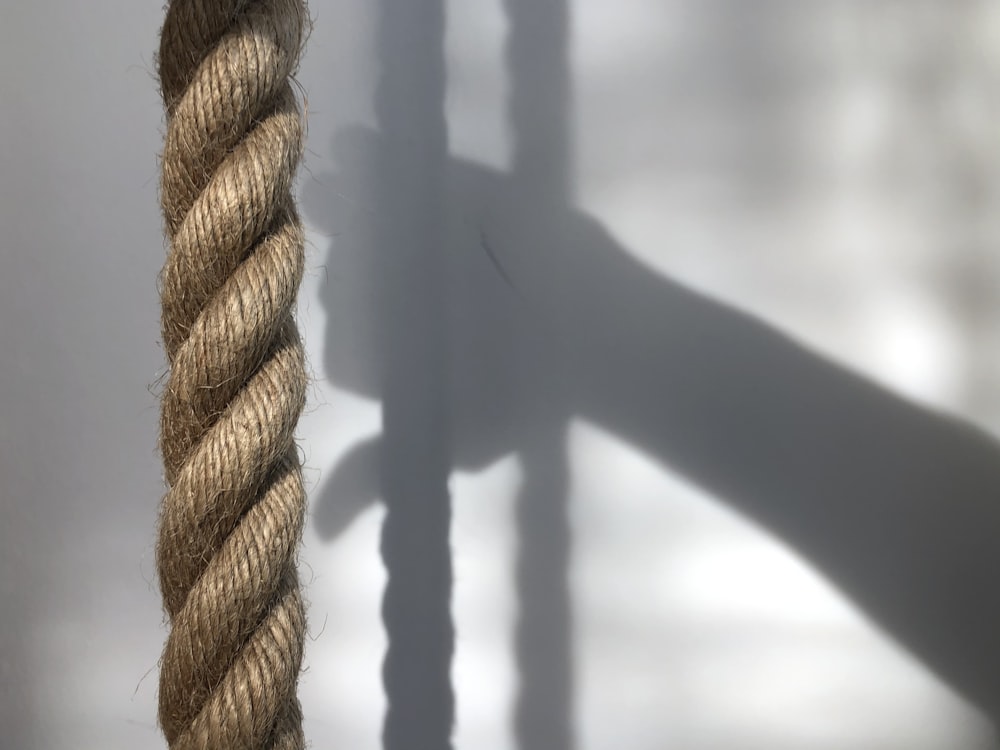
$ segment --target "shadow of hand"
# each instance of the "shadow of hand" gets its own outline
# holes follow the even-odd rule
[[[498,218],[497,207],[526,216],[528,207],[515,206],[513,184],[503,173],[453,159],[448,174],[446,257],[448,261],[449,384],[453,466],[475,471],[517,450],[519,437],[536,421],[540,378],[549,378],[556,363],[537,312],[515,286],[501,263],[491,247],[490,228]],[[379,398],[387,343],[398,339],[384,327],[395,319],[384,310],[392,301],[381,298],[380,276],[391,271],[386,249],[375,240],[374,222],[388,220],[393,208],[379,203],[373,179],[379,146],[378,133],[358,128],[338,135],[334,140],[340,171],[310,184],[303,201],[309,220],[333,236],[326,264],[329,282],[321,298],[329,320],[323,358],[326,372],[335,386],[375,400]],[[376,436],[358,443],[342,457],[323,484],[314,511],[314,526],[323,538],[333,538],[379,496],[380,439]],[[562,206],[535,227],[535,242],[552,227],[564,227],[570,219]],[[588,226],[600,242],[608,241],[596,223]],[[531,210],[540,214],[544,207],[535,204]]]

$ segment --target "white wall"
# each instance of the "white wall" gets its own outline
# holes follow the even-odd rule
[[[615,407],[574,402],[570,417],[573,643],[578,749],[996,748],[988,711],[997,658],[979,643],[998,617],[996,558],[966,554],[996,527],[992,437],[1000,431],[998,310],[1000,9],[983,2],[575,0],[571,33],[574,210],[543,216],[507,211],[521,185],[506,175],[514,145],[506,114],[503,4],[450,2],[447,32],[449,178],[472,189],[447,195],[455,245],[479,256],[481,227],[515,238],[578,236],[615,271],[633,257],[648,266],[650,289],[668,289],[682,303],[649,298],[649,308],[692,312],[677,318],[648,317],[648,330],[619,330],[624,349],[682,340],[692,365],[670,363],[669,346],[648,356],[689,385],[663,383],[664,403],[684,388],[707,399],[697,383],[768,385],[731,398],[747,415],[745,446],[767,445],[772,463],[731,466],[730,443],[713,453],[715,404],[675,404],[690,441],[669,425],[642,434],[613,429]],[[0,720],[3,748],[155,747],[156,663],[164,636],[152,557],[159,484],[155,393],[162,371],[155,278],[164,255],[157,205],[157,153],[164,128],[152,65],[161,10],[153,4],[40,1],[0,11]],[[366,501],[365,476],[331,477],[346,452],[379,429],[379,407],[369,375],[364,266],[357,263],[365,229],[387,209],[360,188],[373,113],[376,61],[372,4],[356,0],[313,0],[315,27],[299,79],[308,93],[309,149],[299,185],[311,245],[299,313],[316,379],[300,430],[317,524],[306,530],[303,555],[312,627],[301,694],[312,745],[377,748],[382,714],[380,595],[385,576],[377,552],[381,507]],[[525,471],[517,447],[461,422],[456,437],[479,450],[453,474],[457,711],[456,748],[515,748],[510,716],[518,681],[512,634],[516,611],[514,498]],[[525,315],[510,298],[451,288],[464,317],[454,347],[504,351],[525,328],[481,324]],[[813,476],[817,498],[855,509],[867,528],[845,530],[768,504],[793,500]],[[601,321],[634,304],[611,279],[587,319]],[[835,425],[767,407],[787,389]],[[865,575],[873,547],[850,548],[885,533],[887,564]],[[789,480],[772,477],[775,452],[784,438]],[[495,393],[474,388],[455,404],[488,404]],[[840,443],[854,435],[872,451]]]

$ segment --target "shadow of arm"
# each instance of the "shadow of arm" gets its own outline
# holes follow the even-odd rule
[[[786,539],[926,664],[992,715],[998,705],[1000,659],[993,644],[1000,629],[1000,546],[996,539],[1000,518],[1000,451],[993,440],[971,426],[914,405],[815,354],[756,319],[669,281],[632,259],[597,224],[575,215],[556,221],[535,207],[519,207],[515,216],[506,216],[490,234],[497,257],[568,364],[563,374],[581,416],[611,430]]]

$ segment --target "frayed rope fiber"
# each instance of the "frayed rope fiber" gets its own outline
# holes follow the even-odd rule
[[[171,750],[299,750],[305,745],[296,688],[302,660],[305,617],[296,568],[296,556],[304,520],[305,496],[293,432],[304,404],[306,383],[303,350],[292,312],[303,269],[304,235],[290,191],[302,150],[303,118],[292,84],[308,19],[301,0],[172,0],[167,8],[158,55],[158,74],[168,122],[162,159],[161,202],[170,249],[161,277],[162,335],[170,370],[161,405],[160,442],[168,490],[162,502],[156,562],[170,632],[162,655],[159,688],[159,721]]]

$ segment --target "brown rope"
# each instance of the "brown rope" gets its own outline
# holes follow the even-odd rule
[[[168,123],[162,162],[161,200],[170,249],[161,277],[162,335],[171,372],[162,398],[160,444],[169,488],[162,505],[157,552],[160,585],[171,628],[161,661],[158,718],[171,749],[298,749],[304,746],[296,687],[301,664],[305,618],[294,561],[304,519],[304,492],[293,432],[306,395],[303,352],[292,313],[303,266],[303,233],[290,192],[302,148],[302,116],[291,83],[304,36],[306,13],[302,0],[174,0],[167,6],[157,64]]]

